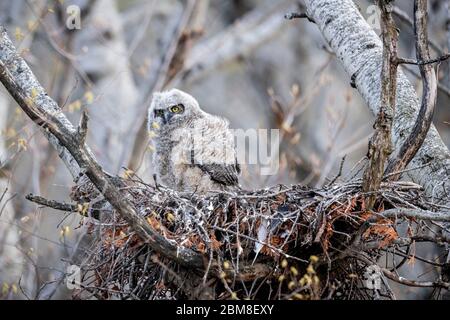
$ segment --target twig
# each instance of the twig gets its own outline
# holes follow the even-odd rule
[[[342,157],[339,168],[338,174],[329,182],[327,186],[330,186],[334,184],[339,177],[341,177],[344,163],[345,163],[346,156],[345,156],[343,157]]]
[[[313,23],[315,23],[314,19],[310,18],[307,13],[302,13],[292,12],[294,13],[289,13],[285,14],[284,18],[289,20],[296,19],[300,19],[305,18],[309,21]]]
[[[384,275],[390,279],[398,283],[409,286],[414,287],[426,287],[441,288],[450,289],[450,283],[445,282],[441,280],[431,281],[418,281],[410,280],[400,276],[398,276],[394,273],[384,268],[383,267],[382,271]]]
[[[450,58],[450,54],[448,53],[436,58],[427,60],[421,60],[402,58],[397,58],[397,64],[408,64],[421,66],[430,64],[439,63],[444,61]]]
[[[40,196],[36,196],[32,194],[28,194],[25,198],[30,201],[46,207],[52,208],[57,210],[69,212],[77,212],[78,210],[78,206],[74,204],[70,204],[68,203],[51,200],[46,199]]]
[[[416,219],[421,220],[428,220],[442,222],[450,222],[450,214],[446,213],[438,213],[426,210],[421,210],[406,208],[397,208],[386,210],[376,214],[388,218],[401,218],[403,217]]]

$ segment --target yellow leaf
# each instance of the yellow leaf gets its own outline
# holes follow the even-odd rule
[[[18,151],[22,151],[20,150],[26,151],[27,149],[27,141],[25,139],[21,138],[19,138],[17,142],[18,142]]]
[[[134,171],[129,169],[127,169],[126,171],[125,169],[124,176],[127,180],[128,179],[130,178],[134,175]]]
[[[8,294],[9,290],[9,284],[7,283],[3,283],[2,290],[2,294],[4,295]]]
[[[310,264],[307,268],[306,270],[308,274],[315,274],[315,271],[312,265]]]
[[[291,267],[290,270],[293,275],[296,276],[298,275],[298,271],[295,267]]]
[[[92,91],[87,91],[86,93],[85,91],[84,97],[86,101],[87,104],[89,104],[93,103],[94,99],[94,95]]]
[[[16,284],[12,284],[11,289],[12,287],[12,292],[15,294],[19,293],[18,292],[18,288]]]
[[[36,21],[29,20],[28,22],[27,20],[27,29],[32,32],[37,28],[38,24]]]
[[[291,290],[295,287],[295,282],[294,281],[290,281],[288,284],[288,289]]]
[[[169,211],[166,215],[166,219],[171,223],[173,223],[175,220],[175,216],[170,212]]]
[[[75,101],[69,104],[68,109],[69,112],[74,112],[80,110],[82,105],[80,101],[78,100]]]
[[[23,40],[25,36],[20,27],[16,27],[15,32],[15,37],[18,41],[22,41]]]

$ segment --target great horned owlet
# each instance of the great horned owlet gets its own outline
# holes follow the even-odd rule
[[[180,191],[191,191],[199,193],[207,193],[208,191],[233,189],[238,186],[238,176],[241,168],[237,162],[233,135],[229,128],[228,120],[204,112],[195,98],[179,89],[173,89],[169,91],[154,93],[148,113],[148,131],[154,147],[153,156],[153,168],[159,179],[170,188]]]

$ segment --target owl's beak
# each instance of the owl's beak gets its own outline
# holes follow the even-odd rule
[[[169,113],[168,112],[164,112],[161,116],[162,121],[164,125],[168,123],[171,117]]]
[[[155,111],[156,116],[160,118],[163,125],[167,124],[170,119],[170,114],[164,110],[157,110],[159,111]]]

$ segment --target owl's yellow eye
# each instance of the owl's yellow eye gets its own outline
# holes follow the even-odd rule
[[[179,113],[183,112],[183,107],[180,103],[180,105],[178,105],[170,107],[170,112],[175,113]]]

